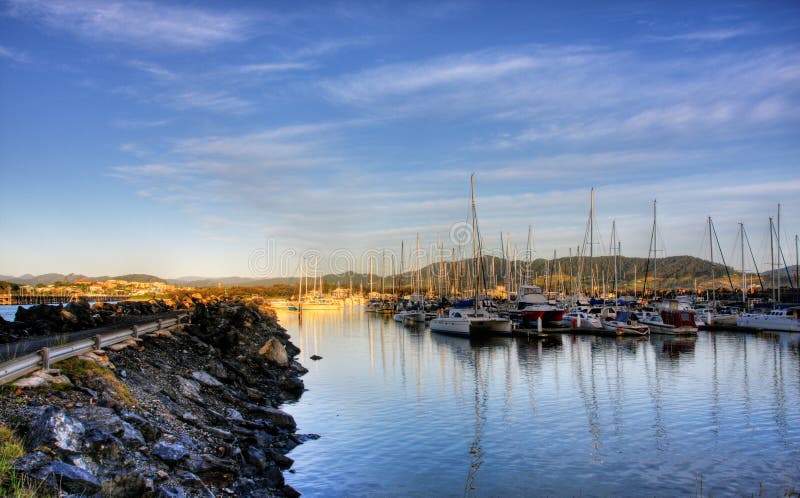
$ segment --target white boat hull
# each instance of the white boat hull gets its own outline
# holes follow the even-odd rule
[[[737,319],[736,323],[737,327],[743,328],[767,330],[796,332],[800,332],[800,320],[790,317],[754,314],[744,314]]]
[[[431,331],[436,332],[466,337],[486,335],[511,335],[512,328],[510,320],[503,318],[481,318],[460,319],[456,318],[437,318],[430,321]]]

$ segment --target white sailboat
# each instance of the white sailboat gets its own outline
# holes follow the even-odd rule
[[[510,320],[499,316],[483,307],[479,298],[479,291],[483,274],[481,261],[480,238],[477,227],[474,187],[474,173],[471,178],[472,233],[473,237],[473,256],[475,268],[474,275],[475,275],[473,303],[472,308],[451,308],[448,312],[448,316],[431,320],[431,331],[465,337],[471,337],[483,335],[510,335],[512,329]]]

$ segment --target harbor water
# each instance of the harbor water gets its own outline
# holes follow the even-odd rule
[[[475,341],[438,335],[425,328],[409,329],[387,317],[347,308],[343,311],[314,311],[299,315],[280,311],[278,317],[302,351],[298,360],[310,370],[303,380],[308,390],[297,403],[283,407],[297,419],[299,433],[318,433],[321,439],[308,441],[288,454],[296,461],[286,481],[306,496],[599,496],[778,495],[800,489],[800,334],[768,333],[701,332],[695,337],[614,338],[555,334],[545,339],[517,337]],[[324,357],[318,361],[309,359],[314,354]]]

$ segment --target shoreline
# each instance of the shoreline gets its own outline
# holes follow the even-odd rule
[[[273,311],[257,299],[246,300],[209,298],[193,297],[190,323],[177,330],[158,333],[53,365],[58,370],[33,375],[46,385],[26,388],[25,378],[1,389],[0,413],[4,422],[23,440],[25,455],[13,461],[13,471],[49,493],[65,492],[88,496],[170,496],[249,495],[300,496],[294,488],[285,484],[282,473],[293,465],[286,454],[299,444],[319,436],[297,434],[295,420],[279,406],[302,396],[304,367],[294,360],[299,351],[279,324]]]

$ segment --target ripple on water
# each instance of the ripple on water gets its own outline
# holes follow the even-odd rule
[[[703,334],[689,340],[618,340],[606,338],[561,336],[547,343],[517,339],[500,339],[479,343],[406,329],[368,314],[354,313],[332,320],[320,315],[304,317],[303,330],[282,315],[283,322],[305,354],[320,353],[324,360],[304,363],[311,370],[304,380],[309,392],[287,410],[294,415],[302,432],[317,432],[323,436],[292,451],[297,474],[287,474],[287,481],[307,496],[383,495],[400,496],[463,496],[466,492],[489,496],[568,495],[689,495],[702,483],[704,494],[750,494],[760,492],[776,495],[800,477],[797,467],[800,423],[797,355],[786,353],[787,344],[753,336]]]

